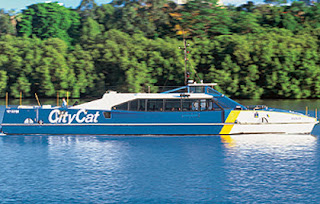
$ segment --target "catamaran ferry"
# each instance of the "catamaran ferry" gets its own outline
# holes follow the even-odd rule
[[[249,108],[242,105],[220,93],[213,88],[217,84],[192,83],[179,88],[161,93],[123,93],[111,92],[105,93],[101,99],[70,107],[65,108],[57,106],[53,107],[49,105],[39,106],[19,106],[15,108],[10,107],[5,110],[2,126],[2,132],[5,134],[45,134],[104,135],[209,135],[271,133],[298,134],[306,134],[311,132],[314,127],[318,122],[316,118],[311,117],[296,112],[270,108],[263,106],[256,106]]]

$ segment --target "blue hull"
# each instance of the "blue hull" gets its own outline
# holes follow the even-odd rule
[[[16,109],[12,108],[5,111],[2,127],[2,132],[5,134],[55,134],[59,135],[64,134],[87,135],[216,135],[220,133],[224,125],[225,119],[231,110],[220,111],[184,112],[150,112],[112,111],[90,110],[86,111],[77,109]],[[67,113],[63,115],[60,114]]]
[[[64,134],[89,135],[215,135],[219,134],[223,126],[222,124],[220,125],[129,125],[119,125],[115,126],[107,125],[57,125],[20,125],[8,126],[4,125],[2,129],[4,134],[51,134],[49,135],[55,134],[59,135]]]

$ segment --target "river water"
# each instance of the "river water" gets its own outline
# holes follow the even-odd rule
[[[319,180],[320,168],[320,144],[318,138],[320,134],[320,128],[316,127],[311,135],[255,135],[172,137],[136,137],[90,136],[0,136],[0,203],[320,203],[320,184]],[[264,104],[279,108],[304,111],[307,105],[309,114],[314,114],[313,110],[317,107],[317,102],[303,101],[292,101],[286,106],[285,102],[270,100],[258,104]],[[241,101],[248,106],[252,101]]]

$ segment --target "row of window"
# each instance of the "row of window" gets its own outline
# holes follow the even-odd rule
[[[137,99],[131,101],[114,106],[113,109],[119,110],[142,111],[201,111],[199,110],[204,111],[208,110],[212,111],[217,110],[221,110],[222,106],[212,99]]]
[[[205,87],[203,86],[193,86],[189,87],[189,91],[188,88],[180,89],[173,92],[174,93],[189,93],[187,92],[194,93],[205,93]],[[210,89],[208,87],[207,89],[208,93]]]

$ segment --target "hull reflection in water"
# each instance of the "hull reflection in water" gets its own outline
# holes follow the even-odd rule
[[[221,137],[225,147],[225,154],[224,158],[225,170],[225,181],[228,185],[228,189],[229,193],[226,197],[234,203],[319,203],[319,197],[318,193],[320,189],[318,171],[319,173],[319,154],[317,138],[311,135],[283,135],[274,134],[270,135],[249,135],[225,136]]]
[[[280,148],[283,150],[286,148],[309,148],[309,145],[312,145],[316,143],[317,139],[314,135],[288,134],[290,135],[282,134],[244,134],[242,135],[221,135],[221,139],[227,148],[244,148],[257,149],[260,151],[268,150],[270,148],[274,149]]]

